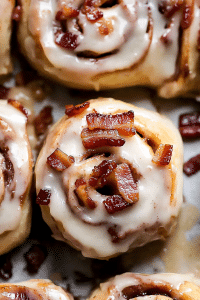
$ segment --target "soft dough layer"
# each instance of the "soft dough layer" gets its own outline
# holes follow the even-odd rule
[[[191,274],[179,274],[167,273],[150,275],[129,273],[123,273],[125,274],[119,275],[100,285],[100,287],[94,291],[89,300],[107,300],[112,298],[114,300],[127,300],[131,299],[152,300],[200,300],[200,279]]]
[[[11,25],[12,27],[12,19],[11,17],[15,2],[14,0],[2,0],[4,1],[0,1],[0,75],[6,75],[11,72],[12,68],[11,62],[10,51],[10,41],[12,30]]]
[[[71,87],[96,90],[137,85],[145,85],[158,88],[159,95],[167,98],[193,91],[199,91],[200,76],[199,71],[199,24],[200,12],[198,0],[151,0],[147,2],[142,0],[137,1],[133,0],[114,1],[98,0],[78,0],[74,1],[68,0],[21,0],[23,15],[19,28],[18,37],[22,51],[35,68],[44,74],[57,80]]]
[[[182,141],[178,131],[170,121],[157,113],[148,111],[120,101],[103,99],[91,100],[83,105],[87,105],[84,110],[75,116],[65,116],[53,126],[39,155],[36,165],[36,187],[38,195],[37,201],[41,206],[43,217],[52,230],[54,238],[65,241],[81,251],[84,256],[96,258],[105,259],[115,256],[128,250],[145,244],[156,239],[164,238],[170,233],[182,203],[182,162],[183,150]],[[130,129],[136,129],[137,133],[132,136],[125,136],[120,134],[119,140],[124,139],[125,143],[120,146],[107,146],[89,147],[84,144],[83,133],[88,130],[86,118],[90,113],[108,115],[125,114],[129,111],[134,111],[134,124]],[[155,150],[161,143],[173,145],[173,151],[171,161],[167,166],[159,166],[152,162]],[[91,183],[94,170],[106,172],[101,166],[107,164],[112,168],[118,167],[119,180],[116,181],[103,173],[99,177],[106,175],[102,184]],[[136,203],[132,204],[122,203],[121,198],[127,197],[116,191],[121,178],[122,180],[122,191],[126,185],[128,192],[136,191]],[[129,206],[117,211],[118,204],[114,204],[114,211],[108,212],[105,207],[105,203],[110,196],[113,200],[113,194],[116,201],[120,201],[119,205]],[[59,172],[56,168],[61,152],[69,159],[70,163],[65,170]],[[114,133],[110,131],[111,141]],[[48,162],[53,157],[53,164]],[[129,191],[129,183],[133,187]],[[58,158],[57,164],[54,156]]]
[[[31,224],[31,204],[29,192],[31,184],[33,163],[31,150],[26,128],[27,126],[27,118],[22,111],[14,107],[5,100],[0,100],[0,179],[0,254],[7,252],[16,246],[22,243],[29,233]]]
[[[73,300],[73,299],[72,295],[65,291],[60,287],[53,284],[50,280],[46,280],[35,279],[27,281],[18,283],[16,283],[0,284],[0,297],[2,300],[13,299],[22,299],[43,300]]]

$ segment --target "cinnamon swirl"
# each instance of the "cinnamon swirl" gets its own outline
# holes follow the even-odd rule
[[[106,300],[111,298],[115,300],[119,299],[122,300],[136,299],[147,300],[190,300],[196,300],[200,299],[200,279],[191,274],[178,274],[168,273],[149,275],[129,273],[123,273],[125,274],[119,275],[100,285],[98,289],[94,291],[89,300]]]
[[[103,99],[92,100],[76,106],[66,106],[65,116],[54,125],[49,134],[36,162],[36,180],[37,202],[41,207],[44,219],[51,228],[54,238],[65,241],[77,249],[81,250],[84,256],[102,259],[106,259],[157,239],[164,238],[170,233],[174,224],[182,202],[182,157],[183,153],[182,142],[178,131],[168,119],[156,113],[120,101]]]
[[[33,0],[22,0],[23,15],[19,26],[18,39],[22,51],[32,65],[40,72],[73,88],[92,89],[98,90],[138,85],[144,85],[157,88],[159,95],[167,98],[185,94],[187,92],[195,91],[199,92],[200,75],[199,70],[199,52],[200,12],[198,0],[169,0],[147,1],[125,0],[121,1],[113,0]]]
[[[29,193],[32,176],[32,155],[26,128],[27,122],[26,110],[23,107],[17,100],[0,100],[0,187],[0,254],[7,252],[16,246],[22,243],[29,233],[31,224],[31,203]]]

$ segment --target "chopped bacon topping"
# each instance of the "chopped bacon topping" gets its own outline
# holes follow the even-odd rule
[[[113,32],[113,27],[112,22],[111,20],[102,18],[102,20],[101,18],[98,22],[99,26],[99,31],[101,35],[108,35]]]
[[[160,144],[158,148],[155,153],[154,157],[153,157],[152,161],[158,165],[164,166],[169,164],[171,159],[173,149],[173,145],[165,144]]]
[[[58,148],[49,156],[48,155],[47,162],[50,166],[58,171],[62,171],[71,166],[74,162],[74,158],[73,156],[69,156]]]
[[[199,154],[194,157],[193,157],[185,163],[184,164],[183,169],[184,173],[188,176],[190,176],[196,173],[200,170],[200,154]]]
[[[126,136],[131,136],[135,135],[136,131],[134,127],[133,128],[134,122],[134,113],[133,111],[130,111],[119,114],[113,115],[110,114],[106,115],[98,113],[91,113],[86,116],[87,123],[90,130],[97,129],[106,129],[104,130],[114,129],[118,130],[119,134]]]
[[[50,204],[51,190],[49,189],[40,189],[40,190],[37,196],[36,200],[36,204],[43,205],[48,205]]]
[[[22,6],[21,5],[17,5],[13,10],[12,15],[12,20],[18,21],[17,22],[21,20],[22,14]]]
[[[92,171],[92,174],[89,180],[89,185],[95,188],[100,188],[104,186],[107,182],[107,178],[113,171],[117,166],[116,162],[111,160],[103,160],[97,167],[96,165]]]
[[[61,47],[72,51],[76,49],[78,45],[77,38],[78,40],[78,35],[74,34],[70,32],[66,32],[66,33],[58,31],[56,34],[55,39],[55,43]]]
[[[41,135],[45,133],[49,125],[53,122],[52,111],[52,107],[50,106],[45,106],[40,112],[38,116],[36,116],[34,120],[34,124],[36,132],[37,135]]]
[[[88,193],[88,189],[87,184],[84,178],[80,178],[82,179],[77,179],[75,183],[75,188],[74,192],[76,195],[79,201],[80,205],[84,206],[90,209],[95,209],[96,207],[96,203],[89,197]]]
[[[133,178],[132,173],[128,165],[129,164],[124,163],[117,166],[114,171],[114,175],[116,183],[117,188],[120,194],[126,202],[131,203],[136,203],[139,199],[139,193],[137,183],[135,179]]]
[[[84,11],[86,14],[86,16],[87,20],[93,23],[94,23],[101,19],[102,17],[103,19],[103,12],[97,8],[88,6],[86,6],[84,10]]]
[[[200,112],[195,112],[193,113],[189,113],[180,115],[179,120],[179,130],[183,138],[196,138],[200,137]]]
[[[70,117],[80,114],[90,106],[90,103],[89,102],[85,102],[79,105],[73,106],[75,105],[66,105],[65,108],[65,114]]]
[[[8,99],[8,104],[10,104],[14,107],[19,110],[28,118],[28,112],[26,108],[24,108],[24,107],[20,102],[16,100]]]
[[[0,86],[0,99],[7,99],[8,94],[10,89],[5,87],[1,85]]]
[[[123,210],[128,207],[129,207],[133,204],[131,203],[129,203],[123,199],[120,195],[112,195],[114,196],[110,196],[105,200],[103,202],[107,212],[110,214],[114,214],[115,213]]]
[[[183,14],[181,22],[181,26],[184,30],[185,29],[189,28],[192,22],[193,18],[193,6],[189,5],[184,5]]]
[[[56,14],[56,20],[58,21],[62,21],[66,20],[70,18],[76,18],[79,14],[79,10],[74,8],[73,7],[64,5],[61,10],[59,10]]]
[[[91,130],[87,128],[86,128],[82,130],[81,135],[83,146],[87,149],[94,149],[100,147],[109,146],[120,147],[124,145],[125,141],[124,139],[120,137],[117,130],[103,130],[97,129]]]

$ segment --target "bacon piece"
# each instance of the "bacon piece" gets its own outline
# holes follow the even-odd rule
[[[28,112],[26,108],[24,108],[24,107],[20,102],[16,100],[8,99],[8,104],[10,104],[14,107],[19,110],[28,118]]]
[[[90,130],[97,129],[106,129],[104,130],[114,129],[118,130],[119,134],[126,136],[131,136],[135,135],[136,131],[134,127],[133,128],[134,122],[134,113],[133,111],[130,111],[114,115],[108,114],[108,115],[96,113],[91,113],[86,116],[87,123]]]
[[[69,156],[58,148],[49,156],[48,155],[47,162],[50,166],[58,171],[63,171],[67,168],[71,166],[74,162],[75,161],[73,156]]]
[[[7,99],[8,94],[10,90],[10,88],[7,88],[1,85],[0,86],[0,99]]]
[[[85,6],[85,11],[87,20],[91,22],[91,23],[95,23],[96,22],[102,18],[103,18],[103,12],[97,8],[87,6],[86,8]]]
[[[80,178],[82,179],[77,179],[75,183],[75,188],[74,192],[76,195],[79,201],[80,205],[82,205],[90,209],[94,209],[96,208],[96,204],[88,195],[88,189],[87,184],[84,178]]]
[[[191,159],[184,163],[183,169],[184,173],[188,176],[190,176],[196,173],[200,170],[200,154],[196,155],[196,156],[191,158]]]
[[[200,137],[200,112],[193,112],[195,113],[184,114],[180,115],[179,120],[179,130],[183,138],[196,138]]]
[[[36,204],[43,205],[48,205],[50,204],[51,190],[49,189],[40,189],[40,190],[37,196],[36,200]]]
[[[71,18],[76,18],[79,14],[79,10],[74,8],[73,7],[64,5],[56,14],[56,18],[54,18],[58,21],[64,21]]]
[[[17,5],[13,10],[12,15],[12,20],[18,21],[17,22],[21,20],[22,14],[22,6],[21,5]]]
[[[124,139],[120,137],[117,130],[101,130],[99,129],[91,130],[87,128],[86,128],[82,130],[81,134],[82,142],[85,148],[88,149],[94,149],[100,147],[109,146],[120,147],[124,145],[125,141]]]
[[[131,170],[128,165],[129,164],[123,163],[122,163],[115,168],[114,172],[113,172],[117,188],[120,194],[123,198],[127,202],[132,204],[137,202],[139,199],[139,193],[137,183],[135,179],[134,179],[132,175]]]
[[[111,20],[102,18],[102,19],[98,21],[99,26],[99,30],[100,34],[104,35],[108,35],[113,32],[113,26]]]
[[[169,164],[171,159],[173,149],[173,145],[165,144],[160,144],[158,148],[155,153],[154,157],[153,157],[152,161],[158,165],[164,166]]]
[[[36,132],[37,135],[41,135],[45,133],[49,125],[53,122],[52,111],[52,107],[50,106],[45,106],[35,118],[34,120],[34,124]]]
[[[109,214],[113,214],[117,212],[121,211],[128,207],[132,206],[132,203],[129,203],[125,200],[119,195],[112,195],[114,196],[110,196],[105,200],[103,201],[104,207],[105,205],[106,210]]]
[[[104,186],[107,182],[107,178],[113,171],[117,166],[116,162],[111,160],[103,160],[97,167],[96,165],[92,171],[92,174],[89,180],[89,185],[95,188],[100,188]]]
[[[67,33],[61,32],[60,31],[56,33],[55,39],[55,43],[61,47],[72,51],[76,49],[78,45],[77,38],[78,40],[78,35],[74,34],[70,32],[65,32]]]
[[[90,104],[89,102],[85,102],[83,103],[75,106],[73,105],[66,105],[65,108],[65,114],[70,117],[80,114],[91,105]]]

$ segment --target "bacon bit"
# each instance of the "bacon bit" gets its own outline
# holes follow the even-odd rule
[[[96,204],[88,195],[87,183],[86,182],[84,178],[80,178],[82,179],[77,179],[75,183],[75,188],[74,192],[76,195],[79,201],[80,205],[84,206],[90,209],[94,209],[96,208]]]
[[[85,102],[83,103],[75,106],[73,105],[66,105],[65,108],[65,114],[70,117],[80,114],[90,106],[90,103],[89,102]]]
[[[38,136],[44,134],[46,131],[49,125],[53,122],[52,111],[52,107],[50,106],[45,106],[35,118],[34,120],[34,124],[36,132],[36,133]]]
[[[120,147],[124,145],[125,141],[125,140],[118,135],[118,131],[116,130],[103,130],[97,129],[91,130],[87,128],[86,128],[82,130],[81,135],[83,146],[87,149],[94,149],[100,147],[109,146]]]
[[[184,164],[183,169],[184,173],[188,176],[190,176],[196,173],[200,170],[200,154],[196,155],[198,156],[193,157],[185,163]]]
[[[181,25],[182,29],[186,29],[189,28],[192,22],[193,18],[193,6],[189,5],[185,5],[183,10],[183,14],[181,22]]]
[[[113,214],[117,212],[121,211],[128,207],[132,206],[132,203],[129,203],[123,199],[120,195],[112,195],[114,196],[110,196],[105,200],[103,201],[104,207],[105,205],[106,210],[109,214]]]
[[[4,180],[7,186],[9,186],[13,180],[14,178],[14,168],[12,163],[9,157],[9,152],[8,154],[9,148],[7,146],[1,145],[0,149],[0,153],[3,155],[5,163],[5,168],[3,170]]]
[[[183,138],[196,138],[200,137],[200,112],[193,112],[195,113],[184,114],[180,115],[179,120],[179,130]]]
[[[16,100],[8,99],[8,104],[10,104],[14,107],[20,111],[28,118],[28,112],[26,108],[24,108],[24,107],[20,102]]]
[[[130,169],[128,165],[129,164],[124,163],[117,166],[114,171],[114,175],[118,191],[125,201],[132,204],[138,202],[139,198],[139,193],[137,183],[135,179],[133,177]]]
[[[135,135],[136,131],[134,127],[133,128],[134,122],[134,113],[133,111],[129,111],[119,114],[113,115],[109,114],[107,115],[96,113],[91,113],[86,116],[87,123],[90,130],[97,129],[105,129],[107,130],[112,129],[116,129],[119,133],[120,134],[126,136],[131,136]]]
[[[10,88],[7,88],[1,85],[0,86],[0,99],[7,99],[9,91],[10,91]]]
[[[113,244],[114,243],[119,243],[120,239],[120,237],[118,235],[117,228],[118,230],[119,226],[115,224],[114,225],[109,227],[107,231],[108,231],[108,232],[111,236]]]
[[[173,1],[165,0],[161,0],[161,1],[158,8],[160,13],[161,13],[162,15],[163,13],[166,18],[170,18],[181,8],[183,4],[183,0],[177,0]]]
[[[54,18],[58,21],[64,21],[71,18],[76,18],[79,14],[79,10],[69,6],[63,6],[61,10],[59,10],[56,14],[56,18]]]
[[[89,180],[89,185],[95,188],[100,188],[104,186],[107,182],[107,178],[113,171],[117,166],[116,162],[111,160],[103,160],[97,167],[96,165],[92,171],[92,174]]]
[[[102,19],[98,21],[99,27],[99,31],[101,35],[108,35],[113,32],[113,28],[112,21],[108,19],[107,20],[103,18]]]
[[[153,156],[152,162],[156,163],[158,165],[164,166],[169,164],[171,159],[173,149],[173,145],[165,144],[160,144],[158,148],[155,153],[154,158]]]
[[[36,204],[43,205],[48,205],[50,204],[51,190],[49,189],[40,189],[40,190],[37,196],[36,200]]]
[[[61,32],[57,32],[56,36],[55,37],[55,43],[61,47],[72,51],[76,49],[78,45],[77,41],[78,35],[74,34],[70,32],[65,32],[67,33]]]
[[[12,16],[12,20],[14,20],[18,22],[21,20],[22,16],[22,7],[23,6],[19,5],[17,6],[13,9]]]
[[[47,162],[50,166],[58,171],[62,171],[71,166],[74,162],[74,158],[73,156],[69,156],[58,148],[49,156],[48,155]]]
[[[95,23],[96,22],[102,18],[103,18],[103,12],[97,8],[88,6],[86,6],[84,11],[83,11],[86,15],[87,20],[92,23]]]

